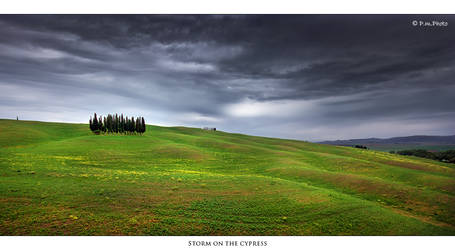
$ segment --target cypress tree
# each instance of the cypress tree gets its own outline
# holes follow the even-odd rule
[[[116,131],[116,127],[115,129],[116,125],[115,117],[116,116],[112,115],[112,132],[115,133]]]
[[[125,126],[126,122],[125,117],[124,118],[122,113],[122,130],[124,134],[126,132],[126,128],[125,130],[126,124]]]
[[[112,133],[115,133],[115,118],[112,114],[111,116],[111,123],[112,123],[111,127]]]
[[[146,126],[144,117],[143,116],[141,120],[142,120],[141,124],[142,122],[142,127],[141,132],[144,133],[146,132]]]
[[[124,122],[124,130],[126,134],[129,130],[128,127],[129,129],[128,122],[129,124],[129,119],[127,115]]]
[[[130,124],[130,132],[133,133],[135,132],[135,128],[134,123],[135,125],[135,121],[134,117],[131,117]]]
[[[107,121],[107,127],[108,133],[112,133],[113,131],[113,122],[112,115],[110,114],[108,114]]]
[[[103,123],[102,121],[101,132],[102,130],[104,134],[106,131],[106,117],[102,117],[103,119],[102,118]]]
[[[140,121],[141,121],[138,116],[136,119],[135,125],[135,129],[137,133],[140,133],[141,132],[141,128]]]
[[[123,131],[123,125],[124,121],[123,114],[121,114],[120,119],[119,128],[119,132],[122,133],[123,133],[124,129]]]
[[[100,116],[99,119],[98,126],[98,130],[105,132],[105,126],[103,124],[102,116]]]
[[[106,128],[107,133],[109,133],[109,122],[108,117],[110,116],[105,116],[104,119],[105,117],[104,121],[104,125]]]
[[[93,124],[94,130],[97,130],[98,128],[98,121],[96,113],[94,113]]]
[[[118,114],[116,114],[114,118],[114,132],[117,133],[119,132],[119,123]]]
[[[110,115],[109,113],[110,125],[111,133],[115,132],[114,131],[114,125],[115,127],[114,123],[114,120],[113,115]]]
[[[122,133],[122,113],[119,117],[119,122],[118,129],[119,133]]]
[[[127,119],[126,122],[126,130],[128,134],[131,132],[130,129],[131,125],[130,127],[130,121],[131,123],[130,119]]]
[[[127,128],[128,134],[131,133],[131,118],[127,120]]]
[[[90,115],[89,123],[89,127],[92,132],[93,132],[93,126],[92,122],[92,118]]]

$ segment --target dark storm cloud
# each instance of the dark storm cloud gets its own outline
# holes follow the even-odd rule
[[[90,112],[127,112],[149,116],[152,123],[196,126],[213,125],[229,131],[305,139],[333,139],[368,136],[389,136],[425,133],[453,134],[454,110],[451,104],[455,91],[454,74],[455,58],[455,17],[451,15],[169,15],[2,15],[0,19],[0,81],[2,116],[14,117],[18,113],[30,119],[63,120],[84,122]],[[413,21],[444,21],[450,24],[445,27],[423,27],[411,25]]]

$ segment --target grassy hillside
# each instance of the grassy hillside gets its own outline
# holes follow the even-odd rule
[[[166,127],[148,126],[144,136],[92,135],[86,125],[0,120],[0,235],[455,235],[455,166],[424,159],[394,155],[388,153],[287,140],[274,139],[180,127]]]

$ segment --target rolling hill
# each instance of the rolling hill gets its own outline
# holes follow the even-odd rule
[[[446,150],[455,149],[455,135],[449,136],[437,136],[419,135],[414,136],[400,137],[395,137],[383,139],[378,138],[356,139],[345,140],[325,141],[319,143],[324,144],[342,146],[346,146],[363,145],[369,148],[382,151],[398,150],[413,149],[426,149],[432,151],[442,151]]]
[[[144,136],[92,135],[86,124],[73,124],[7,120],[0,120],[0,235],[455,235],[455,165],[425,159],[395,155],[384,152],[326,145],[290,140],[276,139],[202,130],[197,128],[148,126]]]

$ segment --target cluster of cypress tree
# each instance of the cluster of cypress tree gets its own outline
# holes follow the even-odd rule
[[[122,113],[120,116],[117,114],[113,115],[109,114],[105,117],[99,116],[98,118],[95,112],[93,118],[91,116],[89,122],[90,130],[96,134],[105,133],[115,133],[130,134],[134,134],[138,133],[141,134],[145,132],[146,128],[145,121],[143,117],[139,117],[135,118],[134,117],[128,118],[126,115],[125,119]]]

